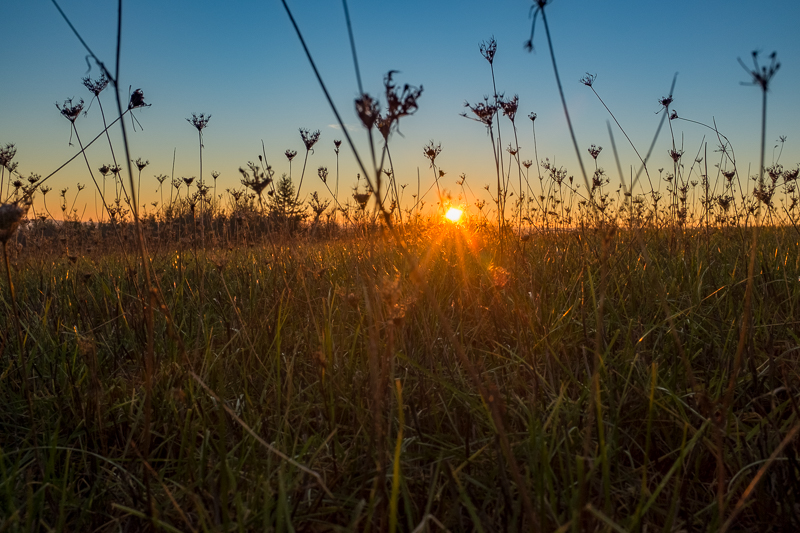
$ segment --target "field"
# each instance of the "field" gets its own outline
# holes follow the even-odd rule
[[[12,267],[24,344],[21,359],[11,313],[4,314],[2,490],[6,525],[13,529],[102,530],[144,526],[180,530],[278,529],[327,530],[325,525],[382,530],[396,521],[399,528],[521,530],[528,515],[542,531],[580,524],[580,529],[713,529],[736,508],[736,527],[760,529],[798,523],[796,436],[798,429],[797,232],[785,227],[759,228],[752,293],[747,288],[752,229],[589,228],[507,235],[501,256],[496,232],[478,224],[447,225],[429,221],[405,224],[394,240],[374,226],[320,236],[258,230],[205,250],[164,230],[182,228],[179,220],[147,229],[154,288],[150,291],[134,255],[123,254],[111,229],[41,222],[26,228]],[[133,225],[119,226],[122,249],[135,240]]]
[[[765,163],[765,131],[761,128],[761,168],[752,176],[741,174],[730,141],[709,125],[720,144],[718,166],[676,148],[671,94],[658,102],[671,135],[669,169],[653,170],[640,155],[635,176],[612,178],[598,165],[602,147],[578,148],[595,166],[572,174],[546,159],[521,161],[519,143],[505,155],[498,137],[500,124],[516,137],[518,100],[496,95],[466,109],[489,133],[498,172],[487,203],[463,187],[457,199],[440,190],[436,143],[422,149],[433,171],[427,201],[397,183],[388,146],[400,119],[414,113],[423,89],[394,83],[391,71],[384,80],[386,110],[363,92],[354,107],[378,154],[361,154],[362,179],[339,186],[339,173],[320,166],[310,194],[306,163],[320,133],[300,130],[306,151],[300,178],[278,177],[264,157],[240,170],[242,187],[217,191],[217,174],[203,180],[203,132],[211,116],[196,113],[188,120],[198,134],[200,179],[157,176],[161,195],[150,210],[135,207],[147,161],[132,161],[125,144],[117,147],[120,163],[100,168],[86,156],[89,143],[111,141],[106,131],[146,104],[139,90],[94,139],[80,139],[76,122],[84,107],[71,99],[57,107],[70,124],[103,208],[98,221],[85,221],[64,188],[55,218],[47,205],[48,178],[16,174],[14,145],[0,147],[0,234],[4,261],[0,291],[0,531],[800,531],[800,238],[796,169]],[[764,100],[778,65],[774,53],[762,68],[755,53],[751,75]],[[97,99],[112,80],[109,76],[83,82]],[[491,65],[497,47],[492,38],[479,51]],[[466,207],[469,212],[444,217],[449,207]],[[593,92],[594,75],[580,81]]]

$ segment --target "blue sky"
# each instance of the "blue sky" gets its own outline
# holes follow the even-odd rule
[[[257,158],[264,140],[268,159],[279,175],[290,170],[283,151],[298,150],[291,173],[298,182],[304,148],[297,128],[320,129],[321,138],[309,160],[303,191],[324,190],[315,174],[318,166],[336,167],[333,140],[342,138],[279,0],[261,1],[125,1],[120,84],[127,100],[128,88],[141,88],[150,107],[135,113],[145,130],[131,133],[131,155],[151,161],[143,175],[143,202],[157,200],[155,174],[170,174],[175,150],[175,177],[199,175],[196,131],[184,120],[194,112],[213,115],[204,135],[204,175],[219,171],[219,187],[240,187],[238,168]],[[736,57],[749,63],[751,50],[761,50],[763,62],[774,49],[782,63],[770,91],[767,138],[769,163],[779,135],[787,138],[780,162],[790,168],[800,162],[800,104],[795,94],[800,76],[800,43],[794,29],[800,13],[800,3],[772,0],[757,2],[710,0],[642,1],[555,0],[546,8],[561,77],[582,153],[593,143],[606,147],[598,162],[616,177],[606,125],[610,117],[591,91],[577,81],[587,72],[598,75],[594,85],[642,153],[646,151],[660,119],[658,98],[667,95],[673,75],[678,71],[674,107],[680,116],[716,125],[733,143],[741,173],[757,172],[760,117],[760,90],[739,84],[749,79]],[[411,1],[349,0],[365,91],[380,96],[384,73],[397,69],[396,81],[424,86],[418,113],[400,121],[402,136],[394,135],[390,144],[399,184],[408,183],[407,201],[420,173],[424,190],[432,178],[421,148],[431,139],[443,146],[437,162],[446,173],[443,186],[457,193],[456,179],[464,172],[476,195],[495,180],[490,141],[481,125],[460,117],[465,101],[476,103],[492,93],[489,65],[478,52],[479,44],[493,35],[499,44],[494,65],[499,92],[520,97],[519,142],[523,159],[534,159],[529,113],[535,111],[539,160],[549,157],[578,178],[579,170],[565,124],[541,19],[536,30],[533,54],[522,49],[530,31],[530,0],[460,1]],[[49,0],[30,0],[4,5],[4,67],[0,82],[0,143],[16,143],[20,172],[46,175],[75,153],[68,124],[53,105],[70,97],[91,99],[80,78],[100,76],[97,67],[87,70],[86,54]],[[341,1],[288,0],[331,93],[363,154],[367,155],[365,133],[358,129],[353,103],[358,94]],[[113,66],[116,34],[116,1],[62,0],[61,5],[92,48],[108,65]],[[673,122],[677,143],[693,158],[706,135],[709,165],[719,161],[711,131],[683,122]],[[91,183],[85,164],[77,159],[50,181],[54,189]],[[351,151],[343,146],[340,164],[341,190],[354,186],[357,170]],[[83,140],[94,136],[102,128],[97,104],[76,122]],[[649,167],[666,167],[671,140],[663,131]],[[93,168],[112,161],[106,144],[98,143],[87,151]],[[638,160],[618,131],[614,133],[624,169]],[[107,114],[114,110],[109,90],[101,95]],[[504,145],[511,139],[510,123],[502,121]],[[80,202],[93,207],[89,187]]]

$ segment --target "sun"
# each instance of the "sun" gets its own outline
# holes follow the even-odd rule
[[[452,207],[446,212],[445,216],[448,220],[454,223],[458,222],[463,214],[463,210],[453,207]]]

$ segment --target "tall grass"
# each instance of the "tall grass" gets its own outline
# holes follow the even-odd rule
[[[723,394],[731,381],[750,245],[722,231],[711,236],[710,248],[699,238],[677,255],[660,239],[645,261],[631,232],[552,234],[529,240],[506,267],[490,266],[498,251],[495,238],[476,226],[457,229],[434,224],[410,228],[403,235],[410,251],[424,259],[417,272],[406,267],[397,249],[373,238],[313,239],[297,236],[269,244],[185,255],[166,249],[153,251],[152,262],[164,292],[155,332],[150,455],[154,518],[184,530],[186,517],[194,530],[242,525],[245,529],[317,522],[378,526],[396,493],[397,528],[412,529],[430,514],[451,529],[464,529],[476,517],[485,529],[522,528],[519,488],[504,472],[493,416],[446,337],[445,327],[452,327],[465,353],[504,402],[504,427],[531,494],[540,529],[550,530],[579,519],[579,502],[586,527],[608,520],[621,527],[719,528],[715,464],[719,449],[711,425],[722,421],[704,413],[697,391],[688,382],[673,335],[677,336],[699,386],[713,396]],[[23,392],[14,372],[4,378],[4,516],[35,517],[52,527],[61,515],[74,529],[106,528],[120,522],[143,523],[148,507],[136,453],[146,408],[138,352],[146,319],[137,296],[145,277],[121,265],[111,243],[103,241],[74,262],[30,243],[16,256],[21,322],[33,341],[29,364],[34,370],[40,451],[52,468],[39,483],[28,426]],[[733,508],[757,470],[796,424],[796,298],[795,236],[783,229],[762,229],[758,247],[764,274],[753,276],[753,340],[741,376],[736,376],[724,434],[725,506]],[[793,524],[796,499],[791,455],[771,460],[771,481],[737,513],[739,524]],[[247,428],[295,462],[319,475],[331,496],[309,474],[269,453]],[[671,325],[649,287],[662,282],[675,315]],[[389,469],[378,487],[372,462],[379,442]],[[400,379],[403,394],[389,410],[391,390],[375,380]],[[422,275],[442,314],[437,314],[412,278]],[[593,298],[603,281],[604,256],[606,296],[601,309]],[[206,271],[205,296],[194,291]]]

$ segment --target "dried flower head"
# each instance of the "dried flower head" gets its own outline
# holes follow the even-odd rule
[[[265,175],[257,165],[251,162],[248,162],[248,166],[253,173],[252,179],[248,172],[243,168],[239,167],[239,171],[243,176],[241,183],[245,186],[253,190],[257,195],[261,195],[264,189],[272,182],[272,178]],[[271,177],[272,173],[270,167],[267,167]],[[238,197],[234,194],[235,199],[238,200]]]
[[[492,65],[496,53],[497,47],[496,39],[492,36],[488,41],[484,41],[480,43],[479,49],[482,56]]]
[[[365,93],[355,100],[355,105],[358,116],[364,126],[369,130],[374,126],[380,115],[379,103],[368,94]]]
[[[472,105],[465,101],[465,106],[476,116],[474,117],[470,116],[463,112],[460,116],[483,123],[489,130],[492,126],[494,117],[498,110],[498,106],[488,103],[488,97],[484,97],[484,102]]]
[[[81,98],[77,104],[73,104],[73,98],[66,99],[60,107],[58,103],[55,104],[59,110],[62,115],[73,123],[75,122],[83,108],[84,104],[84,100]]]
[[[391,132],[392,126],[392,122],[387,116],[386,118],[379,116],[375,124],[376,127],[381,134],[384,140],[388,141],[389,136]]]
[[[10,203],[0,205],[0,241],[5,245],[16,230],[28,210],[30,203],[26,201]]]
[[[386,140],[393,127],[397,127],[400,118],[411,115],[418,110],[418,106],[417,101],[423,91],[423,87],[415,87],[405,83],[401,89],[393,83],[393,75],[398,71],[389,71],[384,78],[384,83],[387,105],[386,115],[378,120],[378,128]]]
[[[529,114],[528,117],[532,122],[536,122],[535,121],[537,117],[537,114],[532,112],[532,113]]]
[[[13,143],[9,143],[4,147],[0,149],[0,167],[8,168],[13,158],[15,157],[17,150]]]
[[[265,180],[257,182],[251,183],[250,187],[256,194],[261,195],[263,191],[269,184],[273,180],[269,179],[265,179]],[[269,192],[272,193],[272,191]]]
[[[660,98],[658,101],[661,106],[665,108],[669,108],[667,107],[674,101],[672,95],[668,95],[670,96]]]
[[[372,193],[366,192],[368,193],[354,193],[353,196],[362,211],[366,208],[367,203]]]
[[[684,152],[681,150],[676,150],[672,149],[668,151],[668,152],[673,161],[677,163],[678,161],[682,156]]]
[[[322,183],[326,183],[327,178],[328,174],[328,170],[325,166],[320,166],[318,169],[318,174],[319,178],[324,182]]]
[[[519,99],[518,95],[514,95],[513,98],[506,99],[500,98],[498,102],[502,110],[504,115],[508,117],[513,124],[517,111],[518,111]]]
[[[592,87],[595,80],[597,76],[596,74],[591,74],[587,72],[585,76],[582,77],[579,81],[583,84],[589,87]]]
[[[311,132],[308,129],[300,128],[299,131],[303,142],[305,146],[307,151],[311,151],[314,145],[319,139],[320,135],[320,131],[318,130]]]
[[[777,60],[777,55],[774,51],[769,55],[770,61],[769,66],[763,66],[758,63],[759,51],[753,51],[751,54],[754,66],[752,70],[748,68],[740,58],[737,58],[741,66],[751,75],[752,81],[749,83],[742,82],[743,84],[756,85],[760,86],[762,90],[766,92],[772,79],[780,67],[780,64]]]
[[[434,166],[436,157],[440,154],[442,150],[441,143],[435,145],[432,139],[423,149],[423,155],[431,161],[431,166]]]
[[[599,147],[593,144],[592,144],[588,150],[592,158],[596,160],[602,150],[602,147]]]
[[[297,152],[293,150],[286,150],[285,153],[285,155],[289,161],[290,163],[293,159],[297,154]]]
[[[800,172],[800,168],[793,169],[784,171],[783,178],[785,183],[796,181]]]
[[[339,153],[340,147],[342,143],[342,141],[340,140],[334,140],[335,152],[337,154]]]
[[[108,86],[109,82],[108,78],[103,73],[100,78],[96,80],[92,80],[92,79],[88,77],[84,77],[82,81],[85,87],[96,97]]]
[[[210,114],[206,116],[206,115],[202,113],[200,114],[192,113],[190,118],[185,119],[196,128],[200,133],[207,126],[211,116]]]
[[[134,162],[134,163],[140,172],[141,171],[148,165],[149,165],[149,160],[142,160],[141,158],[137,158]]]
[[[142,89],[137,89],[132,93],[130,97],[128,109],[134,109],[148,106],[150,105],[145,103]]]

